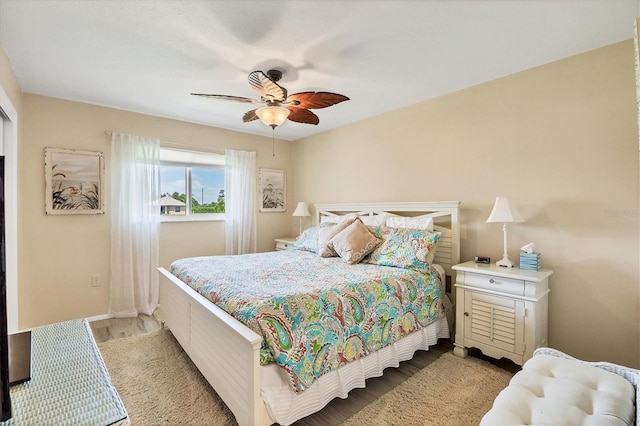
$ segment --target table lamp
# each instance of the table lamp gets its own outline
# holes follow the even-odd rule
[[[292,216],[296,217],[300,217],[300,228],[299,235],[301,234],[302,230],[302,223],[303,217],[307,217],[311,216],[305,202],[298,202],[297,206],[295,210],[292,215]]]
[[[495,223],[493,222],[503,223],[503,228],[504,250],[503,257],[500,261],[496,262],[496,266],[509,267],[514,267],[515,263],[508,258],[507,249],[507,224],[513,222],[524,222],[524,220],[517,210],[514,204],[509,196],[497,196],[492,211],[486,222],[489,223]]]

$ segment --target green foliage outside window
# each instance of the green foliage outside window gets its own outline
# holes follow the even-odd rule
[[[216,201],[206,204],[201,204],[196,198],[192,198],[192,214],[205,213],[225,213],[225,199],[224,190],[220,190],[218,197]],[[186,195],[175,192],[172,195],[167,193],[161,195],[163,196],[169,196],[186,204]]]

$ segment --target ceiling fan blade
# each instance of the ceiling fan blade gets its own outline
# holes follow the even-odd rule
[[[248,122],[256,120],[259,118],[256,113],[256,109],[252,110],[251,110],[245,113],[243,117],[243,122]]]
[[[289,120],[300,123],[317,125],[319,122],[319,117],[312,112],[306,109],[292,106],[289,106],[286,108],[290,110],[290,114],[288,117]]]
[[[301,108],[316,109],[328,107],[350,99],[344,95],[328,92],[300,92],[289,96],[286,101],[288,103]]]
[[[259,93],[264,101],[271,102],[283,102],[287,97],[287,90],[282,87],[272,80],[265,74],[261,71],[254,71],[249,74],[248,79],[250,86]]]
[[[207,94],[191,93],[191,95],[204,97],[222,100],[234,101],[238,102],[258,104],[263,102],[254,99],[243,97],[233,96],[227,95]]]

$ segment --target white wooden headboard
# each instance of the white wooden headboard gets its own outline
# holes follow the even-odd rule
[[[445,269],[449,286],[454,275],[451,266],[460,263],[460,242],[459,201],[443,201],[441,202],[408,202],[332,204],[315,204],[316,224],[320,223],[323,216],[333,216],[354,213],[361,216],[374,216],[386,212],[402,216],[425,216],[432,217],[434,221],[434,229],[442,233],[441,238],[438,244],[434,262],[441,265]]]

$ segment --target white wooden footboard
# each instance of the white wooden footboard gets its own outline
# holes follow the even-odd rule
[[[234,414],[239,425],[268,425],[272,423],[260,394],[260,374],[259,353],[262,340],[260,336],[241,324],[228,314],[197,293],[164,268],[160,267],[160,307],[163,320],[199,370]]]

